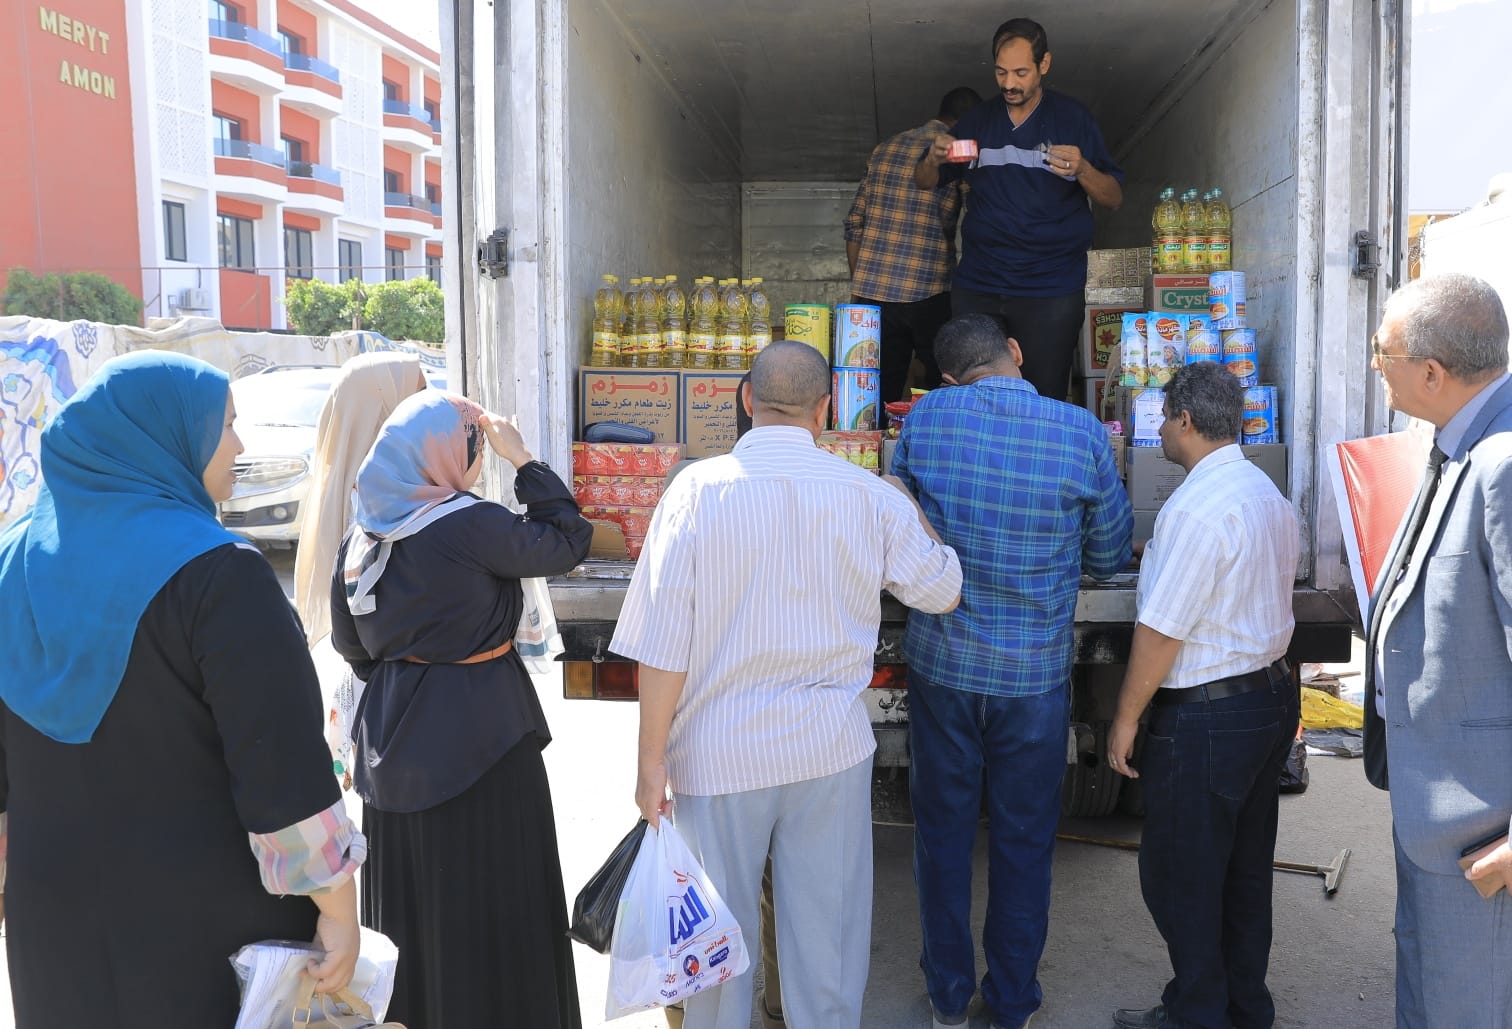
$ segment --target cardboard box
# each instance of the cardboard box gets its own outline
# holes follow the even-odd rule
[[[1085,285],[1087,289],[1141,288],[1151,271],[1151,248],[1147,247],[1094,250],[1088,252],[1087,276]]]
[[[1119,363],[1122,334],[1122,315],[1127,312],[1144,310],[1140,304],[1124,306],[1100,306],[1090,305],[1085,308],[1079,342],[1079,359],[1081,371],[1089,377],[1108,368],[1110,362],[1115,364]]]
[[[1132,435],[1133,427],[1133,408],[1134,400],[1149,387],[1143,386],[1131,386],[1116,385],[1113,392],[1114,398],[1112,419],[1121,423],[1126,434]]]
[[[1153,537],[1154,523],[1159,511],[1135,508],[1134,513],[1133,542],[1137,543],[1146,542]]]
[[[879,469],[880,473],[885,475],[892,473],[892,466],[898,443],[897,439],[884,437],[881,449]]]
[[[1160,429],[1165,419],[1164,408],[1164,391],[1156,388],[1147,388],[1134,399],[1132,406],[1131,420],[1126,429],[1131,449],[1158,449],[1160,445]]]
[[[1145,296],[1146,292],[1144,284],[1120,287],[1088,287],[1084,289],[1084,303],[1089,306],[1117,306],[1142,310],[1146,309]]]
[[[579,432],[590,423],[611,421],[646,429],[654,433],[656,443],[675,444],[682,440],[679,405],[680,371],[673,369],[633,369],[584,367],[579,371]]]
[[[593,558],[616,560],[637,560],[644,545],[644,537],[626,537],[618,525],[608,521],[601,520],[592,522],[593,530],[589,556]]]
[[[732,450],[736,442],[736,418],[739,402],[739,383],[746,373],[742,371],[713,372],[697,370],[681,372],[680,414],[688,458],[698,458],[727,453]]]
[[[1208,277],[1204,274],[1180,274],[1176,275],[1153,275],[1148,278],[1145,289],[1145,307],[1151,311],[1186,313],[1209,313]]]
[[[592,522],[608,522],[618,526],[626,538],[644,538],[648,532],[654,513],[654,507],[637,507],[610,505],[602,506],[586,506],[582,508],[582,516]]]
[[[671,467],[684,458],[684,447],[679,443],[642,445],[609,443],[593,443],[573,442],[573,472],[575,476],[633,477],[663,479]]]
[[[624,477],[575,475],[573,481],[574,498],[581,507],[602,506],[653,507],[658,503],[666,480],[660,477]]]
[[[1166,460],[1159,448],[1130,448],[1126,455],[1126,482],[1131,504],[1136,511],[1157,512],[1184,479],[1186,472],[1180,466]],[[1264,471],[1285,497],[1288,493],[1287,474],[1287,447],[1283,444],[1247,445],[1241,448],[1246,458]]]

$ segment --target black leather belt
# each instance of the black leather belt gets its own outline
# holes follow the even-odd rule
[[[1274,675],[1284,680],[1291,677],[1290,667],[1283,658],[1262,669],[1240,675],[1222,678],[1208,683],[1186,688],[1159,688],[1152,702],[1160,706],[1218,700],[1271,687]]]

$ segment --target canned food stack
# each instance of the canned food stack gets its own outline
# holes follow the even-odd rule
[[[842,304],[835,307],[833,338],[832,420],[835,429],[844,432],[875,432],[881,428],[880,338],[881,310],[878,305]]]
[[[1221,338],[1222,363],[1238,380],[1245,389],[1245,410],[1240,441],[1245,444],[1275,444],[1280,442],[1278,427],[1279,406],[1277,387],[1259,382],[1259,360],[1257,331],[1247,325],[1248,303],[1245,272],[1217,271],[1209,275],[1210,322]]]

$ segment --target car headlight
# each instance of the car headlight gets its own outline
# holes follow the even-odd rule
[[[307,460],[300,458],[258,458],[243,462],[237,462],[235,466],[236,480],[232,495],[233,500],[284,489],[298,482],[308,474],[309,466]]]

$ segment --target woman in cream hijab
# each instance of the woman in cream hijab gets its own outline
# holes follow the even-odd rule
[[[417,354],[390,351],[362,354],[345,362],[320,414],[308,496],[302,513],[295,565],[296,606],[311,647],[330,633],[330,586],[336,552],[349,526],[357,470],[377,437],[379,428],[401,401],[426,387]]]

